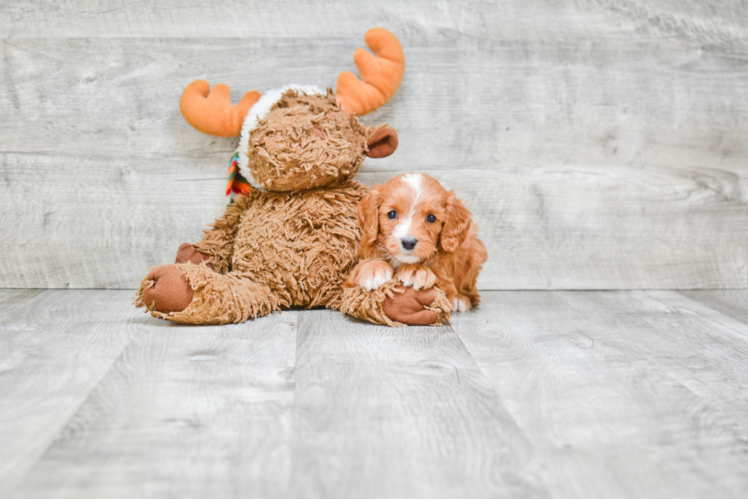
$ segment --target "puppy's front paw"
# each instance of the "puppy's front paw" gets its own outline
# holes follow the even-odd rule
[[[453,300],[453,305],[452,312],[465,312],[471,309],[472,305],[470,299],[467,297],[458,293]]]
[[[432,288],[435,284],[437,279],[435,274],[428,268],[417,265],[406,265],[400,267],[395,277],[406,287],[410,286],[416,290]]]
[[[393,273],[392,267],[387,263],[381,260],[371,260],[360,264],[357,282],[364,290],[369,291],[376,289],[383,284],[392,279]]]

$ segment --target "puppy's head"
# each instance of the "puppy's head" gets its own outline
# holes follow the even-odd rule
[[[393,258],[404,265],[422,262],[437,253],[439,247],[447,252],[454,252],[467,236],[471,223],[471,214],[463,204],[455,197],[454,192],[445,190],[437,180],[427,175],[418,173],[410,173],[397,176],[384,185],[378,185],[360,202],[357,213],[362,233],[362,245],[371,246],[378,240]]]

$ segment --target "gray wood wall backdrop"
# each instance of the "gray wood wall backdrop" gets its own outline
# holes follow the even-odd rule
[[[457,191],[473,210],[491,255],[479,282],[482,289],[745,288],[748,274],[748,7],[745,1],[621,0],[597,1],[353,1],[213,2],[173,0],[154,2],[5,2],[0,3],[0,110],[0,287],[134,288],[150,266],[172,262],[179,242],[198,240],[201,230],[223,211],[225,173],[235,141],[198,134],[181,117],[178,104],[182,89],[196,77],[229,84],[236,100],[250,88],[261,91],[294,81],[332,87],[340,70],[355,70],[351,57],[369,27],[384,26],[400,36],[407,56],[407,72],[399,93],[386,107],[364,118],[365,123],[389,122],[400,130],[400,149],[391,159],[367,161],[357,179],[371,185],[404,171],[425,171]]]

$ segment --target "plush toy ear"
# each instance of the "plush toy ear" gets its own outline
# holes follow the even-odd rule
[[[464,242],[468,235],[472,222],[472,215],[462,202],[455,197],[454,192],[450,192],[447,202],[447,211],[446,220],[441,233],[440,240],[440,244],[443,249],[448,252],[454,252],[458,246]]]
[[[369,139],[367,155],[372,158],[381,158],[386,157],[394,153],[398,145],[398,136],[396,130],[388,125],[379,130]]]
[[[375,188],[360,201],[357,210],[357,216],[361,232],[361,246],[363,247],[372,245],[376,241],[379,230],[379,217],[378,210],[381,203],[381,193]]]

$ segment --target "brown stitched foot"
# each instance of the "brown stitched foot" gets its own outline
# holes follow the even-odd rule
[[[164,313],[177,312],[184,310],[190,303],[193,297],[193,291],[188,282],[185,273],[172,264],[161,266],[151,269],[147,277],[148,280],[152,280],[154,283],[143,290],[143,299],[149,310],[153,310]]]
[[[198,265],[202,262],[206,262],[207,267],[214,271],[214,266],[209,261],[209,257],[199,252],[191,243],[182,243],[178,250],[175,263],[192,263]]]
[[[382,305],[384,313],[391,319],[398,322],[410,325],[429,325],[434,324],[437,320],[437,315],[432,311],[424,309],[424,306],[430,305],[436,297],[437,291],[433,288],[426,290],[416,290],[410,287],[401,287],[403,293],[396,293],[390,298],[385,299]]]

